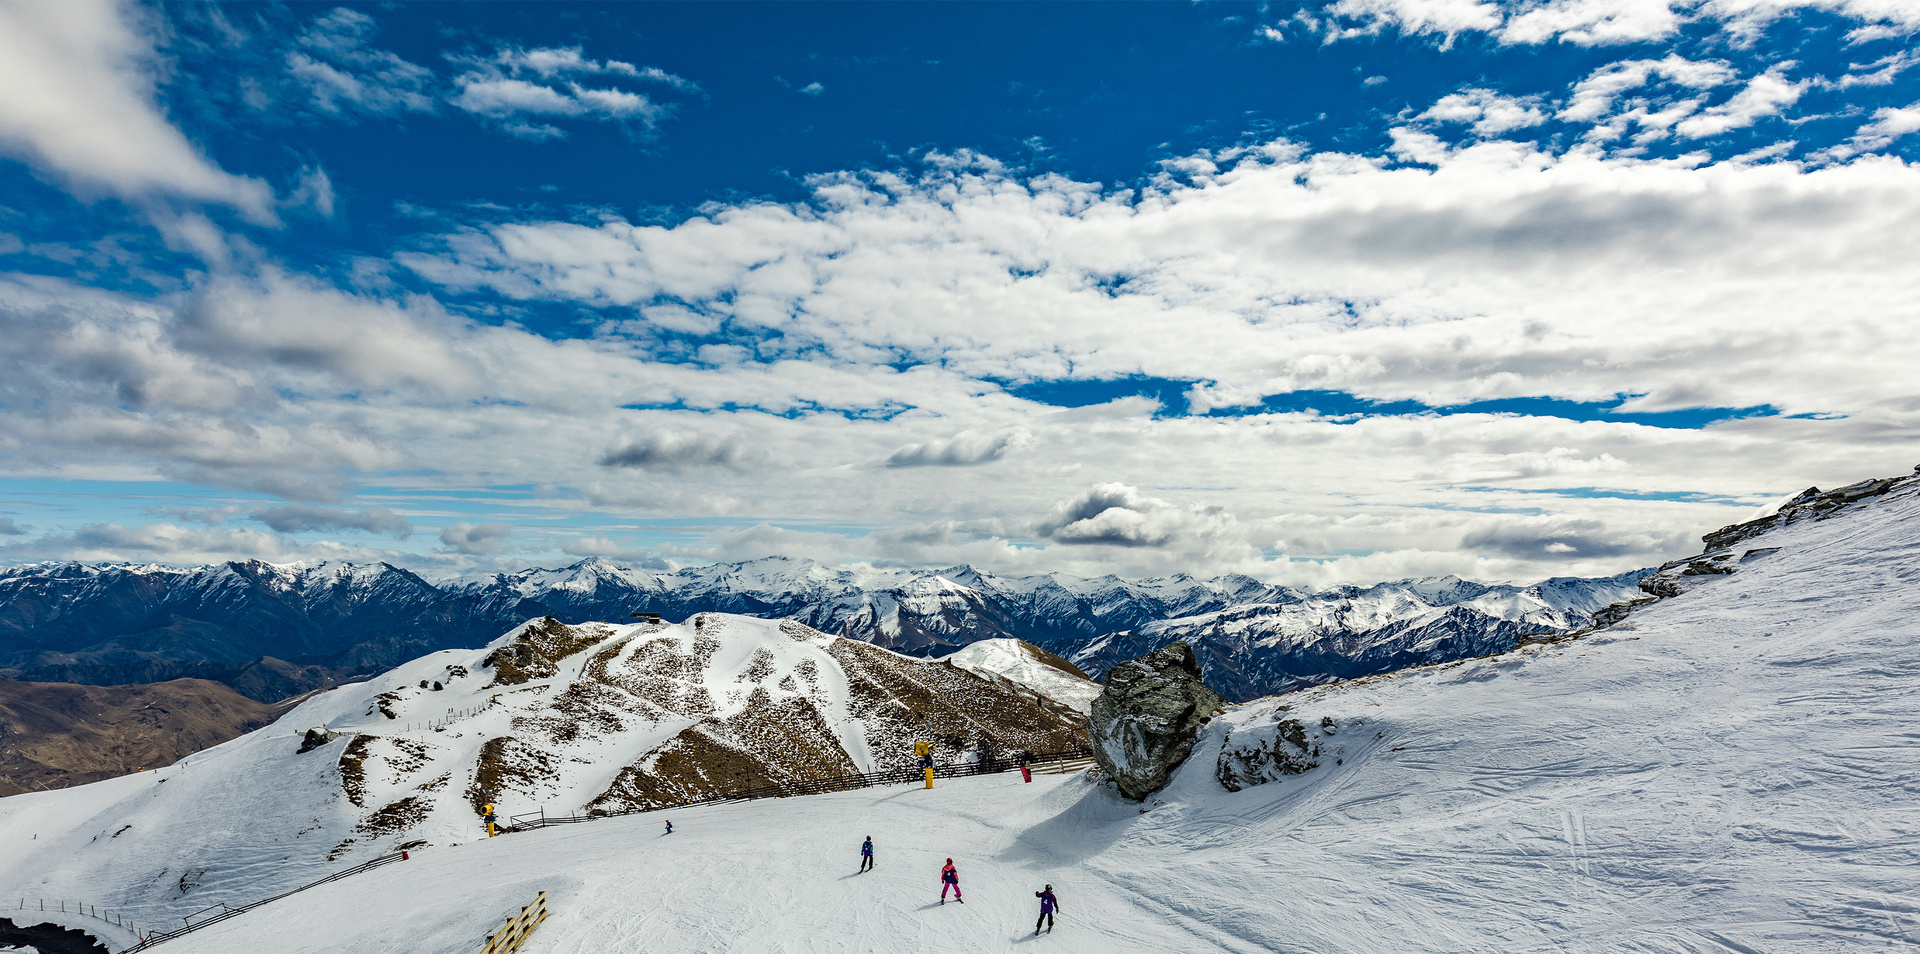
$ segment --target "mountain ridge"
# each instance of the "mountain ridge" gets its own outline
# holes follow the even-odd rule
[[[591,557],[561,568],[535,567],[434,581],[392,564],[232,562],[180,568],[149,564],[40,563],[0,569],[0,676],[28,681],[121,684],[190,677],[222,681],[254,699],[269,701],[375,673],[430,651],[475,646],[528,619],[551,616],[569,623],[624,619],[639,609],[678,619],[709,611],[786,619],[911,655],[940,656],[984,639],[1016,638],[1072,660],[1096,675],[1118,659],[1089,647],[1118,634],[1158,633],[1155,624],[1248,606],[1369,605],[1369,611],[1349,615],[1369,632],[1394,628],[1406,617],[1431,618],[1436,606],[1479,601],[1455,628],[1509,640],[1524,632],[1565,626],[1571,617],[1523,586],[1475,583],[1448,576],[1310,591],[1233,575],[1203,579],[1184,574],[1139,580],[1047,574],[1003,578],[967,565],[931,570],[827,566],[810,560],[774,557],[661,571]],[[1291,677],[1257,669],[1233,680],[1248,693],[1271,691]],[[1560,580],[1585,599],[1597,590],[1617,597],[1619,580]],[[1495,606],[1502,600],[1532,600],[1528,606]]]

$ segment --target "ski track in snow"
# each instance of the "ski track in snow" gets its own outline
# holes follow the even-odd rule
[[[169,944],[171,954],[472,951],[504,916],[547,889],[552,915],[523,949],[533,954],[664,952],[1033,951],[1049,945],[1098,952],[1642,952],[1666,954],[1920,950],[1920,550],[1920,497],[1911,486],[1826,520],[1788,526],[1742,545],[1782,549],[1582,639],[1255,701],[1214,720],[1168,789],[1135,806],[1080,776],[994,776],[672,812],[677,831],[663,837],[658,813],[422,851],[412,860],[326,886]],[[1315,727],[1325,715],[1338,726],[1317,769],[1229,794],[1213,777],[1221,745],[1287,717]],[[92,817],[122,797],[112,783],[0,800],[0,847],[16,847],[27,829]],[[99,898],[108,888],[57,882],[60,871],[13,871],[5,887]],[[1033,939],[1034,891],[1051,881],[1063,903],[1055,933]],[[955,857],[968,903],[937,905],[939,863]],[[227,803],[271,813],[275,778]],[[877,869],[856,875],[861,836],[876,838]]]

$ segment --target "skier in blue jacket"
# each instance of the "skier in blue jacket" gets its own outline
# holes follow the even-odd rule
[[[874,864],[873,850],[873,843],[871,837],[867,836],[861,848],[861,853],[862,859],[860,871],[863,872],[872,868]]]
[[[1046,933],[1050,933],[1053,926],[1054,913],[1057,909],[1057,901],[1051,885],[1047,884],[1042,892],[1036,892],[1036,897],[1040,899],[1041,906],[1040,915],[1036,922],[1034,935],[1038,936],[1041,932],[1041,925],[1043,921],[1046,925]]]

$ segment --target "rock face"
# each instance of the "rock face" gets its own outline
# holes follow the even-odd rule
[[[1090,718],[1090,733],[1096,761],[1126,797],[1139,801],[1165,785],[1172,770],[1189,756],[1199,729],[1225,702],[1202,682],[1200,667],[1189,644],[1179,640],[1149,654],[1114,666],[1108,673],[1103,693],[1093,701]]]

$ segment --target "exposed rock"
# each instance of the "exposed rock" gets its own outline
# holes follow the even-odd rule
[[[297,754],[303,754],[325,745],[339,738],[339,733],[331,730],[323,726],[306,729],[301,746],[297,749]]]
[[[1376,731],[1368,739],[1368,722],[1359,718],[1340,718],[1324,713],[1317,718],[1295,711],[1295,706],[1279,700],[1292,697],[1273,697],[1240,707],[1222,717],[1216,778],[1226,790],[1234,792],[1261,785],[1281,782],[1327,765],[1341,765],[1349,744],[1367,748],[1384,734]]]
[[[1595,626],[1603,628],[1620,622],[1639,606],[1680,595],[1711,578],[1735,573],[1740,565],[1778,553],[1779,547],[1754,547],[1736,553],[1736,545],[1774,529],[1807,520],[1823,520],[1858,502],[1920,483],[1920,466],[1912,476],[1866,479],[1828,492],[1812,486],[1786,501],[1772,514],[1705,534],[1701,539],[1707,548],[1700,554],[1669,562],[1638,581],[1638,588],[1650,597],[1617,603],[1592,614]]]
[[[1896,487],[1915,479],[1908,477],[1866,479],[1834,490],[1823,492],[1817,487],[1811,487],[1790,499],[1774,513],[1758,519],[1729,526],[1705,535],[1702,539],[1709,553],[1731,547],[1735,544],[1775,528],[1810,519],[1824,519],[1851,503],[1884,494]]]
[[[1139,801],[1165,785],[1172,770],[1190,755],[1198,730],[1224,705],[1222,698],[1202,682],[1200,668],[1188,643],[1176,641],[1159,650],[1112,667],[1108,673],[1103,693],[1093,701],[1089,725],[1096,761],[1126,797]]]

